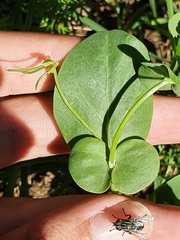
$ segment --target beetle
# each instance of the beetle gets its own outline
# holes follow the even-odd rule
[[[123,231],[122,236],[126,233],[128,233],[136,237],[140,240],[147,240],[151,237],[147,235],[146,235],[144,231],[143,232],[144,227],[144,223],[146,223],[153,220],[153,216],[145,215],[141,217],[132,218],[131,215],[132,214],[126,214],[124,208],[122,208],[124,214],[127,218],[125,219],[116,217],[115,215],[112,215],[116,220],[117,221],[113,222],[112,221],[114,228],[109,231],[115,230],[122,231]]]

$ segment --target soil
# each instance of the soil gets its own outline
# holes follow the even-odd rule
[[[29,175],[28,179],[28,183],[30,187],[29,190],[29,196],[33,198],[45,198],[50,197],[51,184],[53,179],[55,178],[55,175],[53,173],[49,172],[47,172],[47,173],[43,175],[41,174],[33,174]]]

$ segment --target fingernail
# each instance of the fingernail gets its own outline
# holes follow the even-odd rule
[[[150,212],[145,206],[138,202],[132,201],[127,200],[111,207],[106,208],[91,218],[90,223],[91,221],[91,227],[93,238],[95,240],[104,240],[108,239],[117,240],[121,239],[126,240],[137,239],[138,235],[140,240],[141,239],[149,239],[153,229],[153,218]],[[140,220],[143,225],[144,225],[141,230],[137,230],[131,231],[127,230],[126,233],[122,228],[122,226],[120,226],[120,230],[117,230],[115,226],[114,227],[113,222],[115,223],[118,219],[119,218],[125,220],[129,219],[128,218],[132,220],[133,226],[138,226]],[[139,217],[137,221],[133,221],[133,219]],[[125,228],[127,223],[128,222],[124,222],[123,227],[125,223]],[[125,212],[126,216],[124,213]]]

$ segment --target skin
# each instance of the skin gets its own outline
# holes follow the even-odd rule
[[[26,75],[19,73],[6,72],[6,69],[18,67],[19,68],[31,67],[36,66],[45,60],[50,58],[61,63],[65,57],[82,39],[74,37],[52,35],[48,34],[27,33],[13,32],[1,32],[0,37],[0,80],[0,109],[0,169],[19,161],[63,153],[67,153],[70,151],[55,123],[52,112],[52,92],[54,84],[51,74],[44,78],[40,83],[37,90],[34,89],[36,81],[42,72],[31,75]],[[124,197],[111,194],[105,194],[103,195],[88,195],[66,196],[44,199],[8,198],[0,198],[0,210],[1,214],[0,225],[0,240],[18,239],[40,239],[44,240],[48,239],[116,239],[120,239],[123,233],[116,230],[109,231],[112,227],[112,222],[117,220],[112,217],[112,214],[119,216],[122,208],[128,209],[128,214],[135,207],[135,212],[138,216],[142,216],[148,213],[146,209],[142,209],[140,203],[147,207],[154,217],[154,226],[150,240],[155,240],[163,238],[165,240],[175,240],[179,239],[180,208],[174,207],[157,205],[144,200]],[[180,113],[180,99],[166,97],[154,96],[154,110],[152,123],[149,135],[147,141],[154,145],[158,144],[179,143],[180,137]],[[107,226],[106,233],[103,238],[100,237],[99,232],[103,232],[107,222]],[[135,239],[130,235],[125,233],[122,239]],[[113,234],[111,238],[109,234]]]

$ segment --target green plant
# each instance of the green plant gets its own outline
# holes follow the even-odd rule
[[[76,190],[73,186],[73,181],[69,173],[68,168],[68,155],[61,155],[61,159],[59,162],[59,156],[48,157],[35,159],[30,161],[20,162],[0,170],[1,185],[7,184],[3,192],[3,197],[14,197],[14,190],[17,186],[19,189],[21,197],[29,197],[29,185],[27,181],[27,177],[31,174],[38,174],[45,175],[49,171],[57,177],[53,181],[58,181],[54,183],[54,187],[50,191],[48,195],[53,196],[77,193]]]
[[[1,17],[0,22],[0,30],[28,31],[57,33],[61,34],[65,34],[69,33],[70,29],[73,33],[75,27],[80,24],[79,18],[82,14],[82,12],[88,16],[89,12],[87,11],[88,7],[92,5],[91,0],[86,1],[78,0],[49,0],[45,1],[39,0],[20,0],[16,1],[13,0],[9,1],[5,1],[2,3],[0,3],[0,13]]]
[[[157,151],[145,141],[149,130],[152,114],[152,94],[159,90],[166,88],[172,88],[178,95],[179,89],[180,79],[168,66],[161,64],[150,63],[147,49],[139,40],[125,32],[120,30],[99,32],[89,37],[72,50],[63,63],[59,72],[56,71],[57,64],[50,60],[45,62],[40,66],[32,69],[16,70],[26,73],[32,73],[49,66],[46,74],[53,73],[56,85],[54,95],[54,115],[58,125],[67,143],[73,148],[69,160],[69,170],[76,183],[85,190],[94,193],[102,193],[110,189],[114,192],[129,194],[136,193],[151,183],[157,176],[159,169],[159,157]],[[174,43],[174,60],[179,67],[179,34],[178,30],[180,13],[172,17],[169,23],[169,27]],[[41,78],[37,82],[37,86]]]

